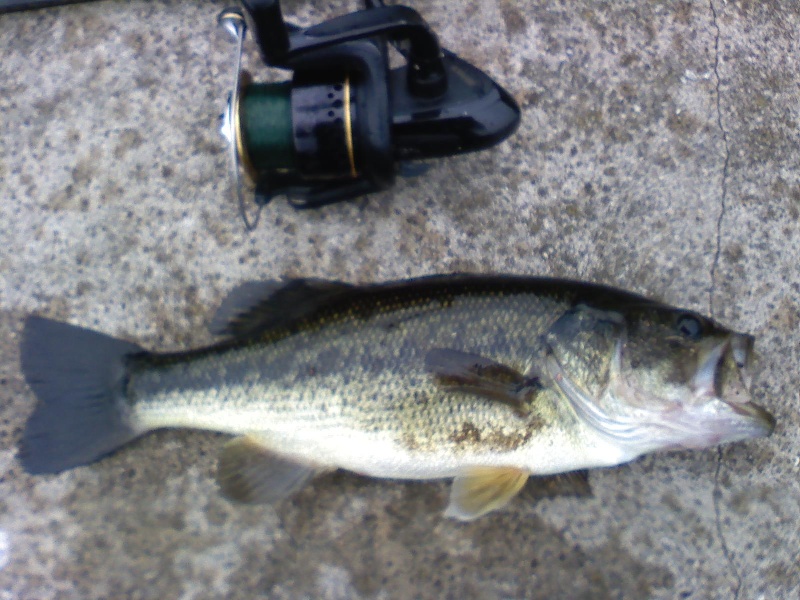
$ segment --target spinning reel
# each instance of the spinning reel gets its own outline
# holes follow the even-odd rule
[[[382,0],[366,0],[366,8],[305,29],[285,22],[278,0],[246,0],[242,3],[249,17],[265,65],[293,71],[292,80],[273,83],[256,83],[241,67],[241,53],[247,27],[244,13],[236,9],[225,9],[218,20],[238,41],[235,84],[223,116],[222,132],[230,144],[236,191],[246,226],[251,229],[257,224],[247,217],[241,170],[254,186],[254,201],[259,208],[276,196],[284,194],[297,209],[317,207],[389,188],[406,163],[485,149],[499,143],[516,130],[521,110],[508,92],[480,70],[440,46],[437,37],[417,11],[405,6],[384,6]],[[389,43],[404,57],[405,65],[393,69],[389,67]]]

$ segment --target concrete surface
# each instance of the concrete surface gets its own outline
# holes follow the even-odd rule
[[[800,4],[795,0],[410,0],[434,25],[445,45],[475,62],[506,84],[524,108],[523,125],[515,138],[490,152],[440,162],[426,175],[363,201],[298,214],[280,200],[265,209],[259,230],[245,233],[226,179],[226,155],[216,124],[230,80],[233,44],[214,24],[223,1],[96,2],[0,18],[0,599],[94,598],[800,598],[800,338],[800,231]],[[193,432],[158,432],[91,467],[49,477],[28,477],[14,460],[21,429],[35,402],[20,373],[17,348],[23,316],[34,311],[169,350],[209,341],[205,326],[225,292],[241,281],[287,275],[371,281],[456,270],[514,272],[575,277],[612,284],[708,313],[736,329],[756,333],[762,363],[755,382],[757,400],[775,413],[779,424],[772,438],[705,451],[657,455],[588,476],[533,482],[507,510],[467,525],[441,519],[448,485],[372,481],[344,474],[328,476],[279,507],[246,508],[229,504],[217,495],[211,475],[222,436]],[[307,25],[356,6],[354,1],[286,2],[286,15]],[[258,66],[252,44],[246,63]]]

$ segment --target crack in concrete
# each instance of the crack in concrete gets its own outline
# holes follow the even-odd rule
[[[735,579],[736,583],[734,590],[734,600],[739,600],[740,594],[743,584],[743,579],[738,567],[728,546],[723,530],[720,503],[722,496],[722,492],[719,480],[723,458],[723,450],[721,446],[717,448],[717,458],[714,482],[714,487],[712,495],[715,517],[715,522],[717,533],[724,556],[729,565]]]
[[[711,316],[715,317],[714,301],[715,291],[717,286],[716,276],[721,254],[722,226],[727,207],[728,177],[730,154],[728,135],[723,122],[721,100],[721,78],[719,73],[720,55],[719,46],[721,34],[716,7],[713,0],[709,0],[709,6],[711,13],[713,27],[715,31],[714,40],[714,62],[713,69],[715,80],[715,87],[717,123],[722,136],[724,155],[721,182],[720,210],[716,225],[716,247],[710,271],[709,308]],[[720,481],[720,475],[723,459],[723,447],[718,447],[713,491],[712,495],[717,535],[725,558],[735,579],[734,600],[739,600],[740,595],[743,584],[743,579],[729,547],[723,530],[720,504],[722,496]]]
[[[715,316],[714,303],[714,292],[716,288],[716,274],[719,263],[721,252],[722,225],[726,210],[728,189],[727,189],[730,154],[727,132],[723,123],[721,101],[721,78],[719,72],[719,45],[721,33],[713,0],[709,0],[712,17],[712,24],[715,30],[714,45],[714,62],[713,69],[715,80],[715,87],[717,123],[722,135],[724,155],[721,183],[721,204],[716,226],[716,246],[710,272],[709,307],[711,315]]]

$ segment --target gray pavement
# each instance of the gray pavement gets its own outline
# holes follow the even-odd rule
[[[97,598],[710,598],[800,598],[800,230],[800,4],[795,0],[561,0],[408,0],[436,26],[443,44],[482,67],[509,88],[524,109],[518,135],[492,151],[438,162],[427,175],[361,201],[300,214],[279,200],[266,208],[258,231],[245,233],[230,193],[225,150],[216,124],[231,77],[233,44],[214,24],[223,1],[96,2],[0,18],[0,599]],[[755,380],[755,397],[778,417],[773,437],[712,450],[661,454],[588,475],[533,481],[508,509],[466,525],[442,519],[447,484],[373,481],[341,473],[321,478],[291,501],[273,508],[230,505],[216,493],[212,472],[223,436],[187,431],[158,431],[98,464],[56,476],[30,477],[16,463],[17,441],[35,400],[19,372],[18,345],[23,316],[36,312],[141,342],[154,349],[177,349],[211,340],[204,328],[224,294],[241,281],[290,275],[373,281],[452,271],[509,272],[563,276],[612,284],[712,315],[733,328],[755,334],[761,361]],[[291,1],[285,4],[286,15],[308,25],[358,5],[354,1]],[[252,43],[245,63],[258,67]]]

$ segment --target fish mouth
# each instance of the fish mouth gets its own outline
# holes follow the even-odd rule
[[[746,334],[733,333],[723,341],[712,347],[700,361],[692,383],[695,405],[716,401],[720,403],[721,422],[719,426],[720,432],[726,439],[743,439],[770,435],[775,428],[776,420],[769,412],[751,401],[752,371],[754,337]]]
[[[730,403],[741,404],[749,402],[752,382],[751,368],[754,340],[752,336],[744,334],[732,334],[706,351],[705,355],[701,357],[695,374],[692,381],[692,388],[697,400],[714,397],[720,398]]]

